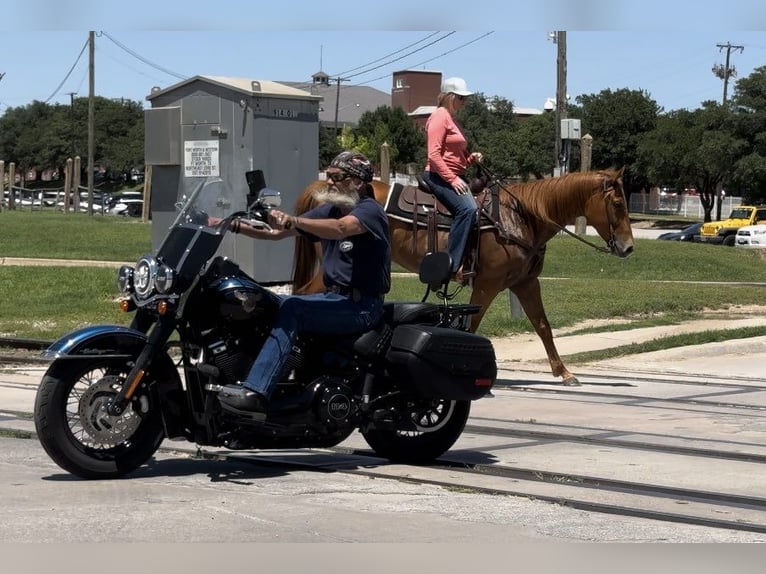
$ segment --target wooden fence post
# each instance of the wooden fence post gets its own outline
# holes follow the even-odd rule
[[[15,182],[15,163],[10,161],[9,166],[9,210],[15,210],[16,206],[15,202],[15,198],[13,189]]]
[[[387,184],[391,183],[390,182],[390,148],[389,143],[385,142],[381,145],[380,158],[380,177],[381,181]]]
[[[149,214],[151,205],[151,194],[152,188],[151,184],[152,178],[152,165],[145,166],[144,181],[143,205],[141,218],[142,222],[147,222],[149,218]]]
[[[71,193],[72,181],[73,161],[71,157],[66,160],[65,171],[64,200],[63,199],[64,204],[63,209],[64,213],[69,213]]]
[[[5,164],[4,160],[0,160],[0,213],[3,209],[3,202],[5,187]]]
[[[580,147],[581,153],[581,172],[586,172],[590,170],[591,165],[592,137],[590,134],[586,134],[581,139],[581,143]],[[585,235],[587,224],[586,218],[582,216],[578,216],[575,221],[575,233],[578,235]]]
[[[73,209],[75,213],[79,213],[80,209],[80,192],[81,170],[81,160],[80,156],[75,156],[74,160],[73,177],[73,182],[72,186],[74,195]]]

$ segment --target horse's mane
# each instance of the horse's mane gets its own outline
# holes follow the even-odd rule
[[[544,221],[551,222],[565,220],[586,202],[595,191],[608,187],[609,183],[619,178],[620,174],[618,170],[601,170],[597,171],[571,173],[563,176],[538,180],[532,182],[515,184],[504,188],[508,193],[500,193],[500,205],[512,209],[516,208],[514,197],[520,201],[524,209],[535,217]]]

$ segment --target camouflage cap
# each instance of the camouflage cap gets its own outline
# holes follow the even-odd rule
[[[363,181],[367,183],[371,182],[373,178],[373,169],[369,160],[361,153],[350,151],[344,151],[333,159],[329,167],[339,168],[351,175],[358,177]]]

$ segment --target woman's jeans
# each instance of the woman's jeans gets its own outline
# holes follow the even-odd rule
[[[381,318],[383,311],[383,301],[381,297],[362,296],[358,302],[354,302],[351,298],[333,293],[289,296],[283,299],[276,322],[243,384],[246,388],[260,393],[268,399],[281,378],[283,368],[289,357],[298,333],[303,331],[335,335],[342,335],[366,332]]]
[[[472,226],[475,222],[478,214],[478,208],[474,197],[470,192],[464,195],[458,195],[452,186],[436,173],[425,171],[422,177],[433,191],[436,197],[450,212],[453,216],[453,221],[449,235],[447,250],[452,259],[452,273],[456,272],[461,264],[465,248]]]

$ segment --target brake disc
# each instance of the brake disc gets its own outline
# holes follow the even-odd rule
[[[78,411],[79,418],[85,432],[91,437],[94,442],[101,444],[116,445],[126,441],[134,434],[141,422],[141,418],[133,409],[132,404],[119,416],[110,415],[107,410],[109,402],[117,395],[122,385],[121,379],[115,376],[105,376],[85,390],[80,397]]]

